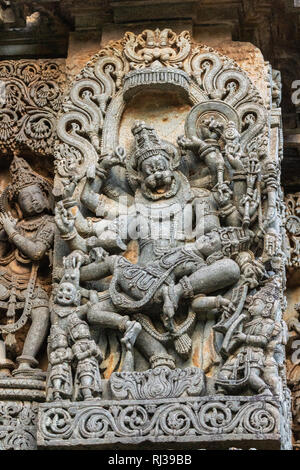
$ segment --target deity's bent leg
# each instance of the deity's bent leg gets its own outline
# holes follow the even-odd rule
[[[28,369],[33,365],[37,365],[36,356],[45,339],[47,332],[49,324],[50,313],[48,307],[42,306],[44,307],[37,307],[32,309],[31,315],[31,319],[32,323],[27,334],[21,356],[16,359],[20,364],[18,370]]]
[[[192,292],[194,296],[201,293],[204,294],[208,294],[230,286],[234,284],[239,280],[240,274],[239,266],[232,260],[227,258],[215,262],[208,266],[203,267],[189,276],[182,278],[180,282],[176,286],[176,293],[179,298],[183,295],[188,295]]]
[[[101,325],[103,328],[122,329],[123,322],[129,320],[129,317],[117,313],[111,301],[109,299],[107,300],[101,301],[91,306],[88,312],[87,317],[88,323],[93,324]]]

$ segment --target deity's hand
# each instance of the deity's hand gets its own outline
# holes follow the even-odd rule
[[[225,155],[230,165],[234,170],[239,171],[244,170],[244,166],[240,158],[240,156],[239,154],[233,155],[233,154],[228,152]]]
[[[79,204],[77,200],[70,197],[69,197],[67,198],[66,198],[61,201],[64,207],[67,211],[67,212],[71,212],[71,214],[75,216],[76,211],[77,213],[76,209],[74,210],[73,208],[78,208],[79,206]]]
[[[99,262],[103,261],[109,256],[108,252],[101,247],[93,247],[90,252],[90,257],[89,257],[91,262]]]
[[[58,228],[62,235],[66,235],[70,234],[74,230],[75,218],[75,217],[70,210],[65,207],[63,201],[59,201],[56,206],[55,211],[55,221]]]
[[[255,190],[252,196],[248,195],[245,195],[241,198],[239,206],[239,212],[242,214],[246,213],[245,212],[245,207],[248,202],[249,208],[249,216],[252,217],[252,216],[255,212],[259,204],[260,200],[260,198],[257,190]]]
[[[224,184],[217,184],[214,188],[213,194],[216,201],[219,207],[223,207],[227,205],[231,201],[232,197],[232,191],[229,186],[230,185],[226,182],[222,183]]]
[[[221,296],[219,296],[219,298],[220,306],[224,308],[225,310],[229,312],[230,311],[234,311],[235,307],[233,303],[228,299]]]
[[[16,229],[17,219],[14,219],[9,213],[5,212],[0,214],[0,223],[7,234],[9,237]]]
[[[72,197],[77,185],[80,178],[74,175],[69,178],[69,182],[64,186],[63,197],[64,198],[68,198]]]
[[[112,167],[116,166],[120,166],[125,167],[125,164],[126,152],[124,148],[120,146],[118,146],[112,154],[105,155],[100,161],[98,165],[98,167],[101,173],[101,170],[109,171]],[[97,172],[97,166],[96,168],[96,174]]]
[[[237,332],[233,334],[234,339],[240,342],[245,342],[246,338],[246,334],[245,334],[241,332]]]
[[[247,175],[247,188],[249,188],[253,189],[258,176],[260,171],[260,165],[258,161],[253,159],[252,158],[249,162],[248,166]]]

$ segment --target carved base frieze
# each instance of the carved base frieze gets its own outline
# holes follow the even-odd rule
[[[197,449],[202,448],[215,449],[235,447],[243,448],[280,449],[282,438],[280,434],[281,424],[280,400],[262,396],[249,397],[207,396],[199,398],[140,400],[105,401],[95,400],[83,402],[59,402],[41,404],[39,408],[37,443],[39,448],[77,448],[112,449],[133,448],[144,449],[156,447],[161,448]]]

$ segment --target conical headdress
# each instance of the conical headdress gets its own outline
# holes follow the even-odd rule
[[[9,187],[9,199],[17,199],[18,196],[21,189],[36,184],[44,191],[51,193],[51,187],[48,181],[43,178],[34,172],[26,160],[22,158],[15,155],[13,160],[10,166],[11,183]]]

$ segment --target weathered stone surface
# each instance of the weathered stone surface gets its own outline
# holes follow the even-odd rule
[[[62,238],[55,248],[59,269],[59,253],[66,253],[54,297],[51,335],[49,339],[49,368],[46,409],[51,413],[51,403],[61,404],[66,420],[70,420],[65,400],[72,400],[71,409],[78,410],[77,402],[98,399],[100,413],[102,404],[110,406],[99,371],[110,381],[112,410],[116,410],[113,398],[118,398],[121,409],[128,398],[153,400],[164,417],[165,398],[180,399],[179,409],[183,412],[193,395],[210,397],[229,394],[239,397],[280,397],[282,419],[277,419],[282,448],[290,448],[289,419],[289,394],[286,388],[283,365],[286,328],[282,318],[284,276],[283,209],[278,177],[281,154],[280,85],[279,76],[264,64],[261,53],[248,45],[248,66],[241,60],[244,68],[256,65],[251,71],[258,89],[236,62],[209,47],[192,43],[188,30],[177,34],[169,28],[132,33],[128,31],[122,40],[109,44],[91,59],[74,81],[66,98],[57,130],[55,195],[61,199],[56,206],[56,222]],[[111,443],[137,442],[125,428],[124,434],[105,434]],[[185,212],[189,206],[194,217],[199,216],[195,233],[187,231]],[[129,240],[137,244],[128,248],[134,263],[125,257]],[[70,437],[56,444],[70,446]],[[78,437],[77,445],[91,445]],[[87,411],[95,419],[96,411],[92,408]],[[187,423],[187,435],[195,434]],[[146,428],[153,418],[145,416]],[[40,416],[43,441],[44,418]],[[40,445],[52,445],[49,440]],[[184,442],[197,442],[196,438]]]
[[[202,448],[217,449],[235,447],[279,450],[281,445],[280,422],[283,418],[280,414],[280,405],[278,401],[270,398],[246,397],[222,397],[210,396],[201,398],[135,401],[131,400],[113,401],[97,401],[86,403],[44,404],[40,406],[37,443],[39,448],[79,448],[83,446],[96,449],[115,449],[154,448],[183,449]]]
[[[106,448],[148,446],[191,448],[290,448],[291,417],[288,384],[294,396],[292,409],[295,447],[299,446],[299,364],[296,356],[299,331],[298,306],[299,295],[297,187],[297,119],[289,90],[299,74],[297,51],[290,47],[297,36],[297,6],[292,2],[211,2],[159,2],[87,0],[84,6],[70,0],[39,2],[1,2],[0,15],[0,48],[7,54],[30,59],[0,62],[0,145],[4,153],[1,163],[1,217],[0,330],[0,398],[3,408],[2,448],[35,448],[35,416],[38,404],[45,400],[44,381],[47,374],[47,401],[40,414],[41,447]],[[285,184],[289,191],[284,209],[279,167],[283,156],[281,96],[286,127]],[[60,407],[68,429],[70,416],[75,417],[70,436],[60,440],[55,418],[43,419]],[[217,440],[201,419],[205,405],[214,407],[206,423],[223,409]],[[52,156],[55,160],[56,235],[55,242],[50,192],[40,176],[52,179]],[[9,169],[14,152],[14,165],[27,169],[19,199],[14,192],[20,189]],[[189,209],[198,229],[187,237],[181,222]],[[26,197],[39,190],[43,191],[32,204],[37,207],[44,200],[43,212],[26,211]],[[285,265],[287,269],[287,330],[281,314],[284,309]],[[145,222],[155,228],[149,236],[139,232]],[[29,57],[65,57],[69,38],[67,59],[34,60]],[[39,282],[46,274],[47,288],[43,297]],[[48,224],[42,240],[39,236],[46,214]],[[50,274],[55,287],[49,305]],[[107,424],[113,428],[103,437],[101,433]],[[30,279],[22,277],[34,265]],[[287,349],[287,378],[283,365]],[[52,329],[48,334],[50,306]],[[122,415],[133,412],[123,423]],[[47,156],[39,161],[35,154]]]

